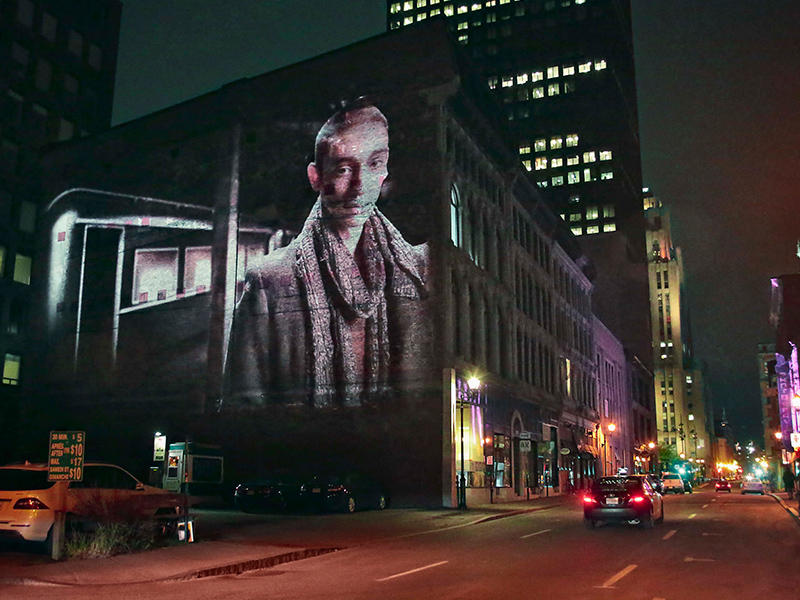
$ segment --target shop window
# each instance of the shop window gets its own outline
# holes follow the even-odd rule
[[[211,247],[190,247],[185,249],[185,263],[183,287],[185,293],[202,293],[210,290],[211,284],[211,268],[212,262],[211,251]]]
[[[17,282],[26,285],[30,285],[31,279],[32,258],[28,256],[20,254],[17,254],[15,258],[13,279]]]
[[[13,354],[7,353],[6,352],[4,362],[2,383],[6,385],[18,385],[19,383],[21,360],[21,356]]]
[[[132,299],[132,305],[160,300],[168,300],[176,297],[178,276],[178,248],[166,248],[164,249],[140,249],[136,251],[134,262],[134,275]]]

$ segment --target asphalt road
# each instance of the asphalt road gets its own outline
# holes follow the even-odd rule
[[[376,540],[323,556],[237,576],[226,576],[192,581],[107,587],[101,589],[30,587],[12,589],[12,598],[88,598],[99,594],[121,600],[153,597],[202,600],[215,598],[258,599],[452,599],[496,598],[614,600],[666,600],[752,598],[800,599],[800,526],[769,496],[746,496],[700,491],[690,495],[668,496],[665,501],[665,522],[648,532],[629,525],[606,525],[590,531],[583,527],[580,509],[574,504],[470,526],[445,527],[430,533]],[[370,514],[370,519],[393,519],[391,512]],[[294,527],[309,529],[308,522],[299,517]],[[329,527],[323,519],[317,526]]]

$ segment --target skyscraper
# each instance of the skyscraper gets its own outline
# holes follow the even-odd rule
[[[641,170],[630,1],[618,0],[489,0],[481,2],[464,0],[388,0],[387,23],[389,30],[406,27],[431,18],[448,18],[448,26],[504,107],[518,146],[519,159],[568,224],[595,266],[593,310],[617,337],[650,367],[651,358],[645,240],[645,222],[641,202]]]
[[[38,150],[42,145],[85,136],[110,126],[122,4],[117,0],[1,0],[0,5],[0,158],[0,356],[2,368],[0,431],[5,435],[14,430],[20,384],[27,371],[26,357],[28,348],[26,326],[34,259],[34,236],[37,226],[39,182],[37,174]],[[12,444],[6,442],[3,448],[9,452]]]

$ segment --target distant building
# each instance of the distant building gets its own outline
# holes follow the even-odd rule
[[[771,467],[778,476],[775,481],[779,481],[785,459],[780,420],[777,386],[775,348],[775,343],[762,343],[758,345],[757,359],[763,427],[765,455]]]
[[[30,407],[34,426],[42,430],[54,422],[87,429],[87,440],[109,457],[142,469],[149,465],[153,432],[223,447],[229,478],[248,477],[272,468],[357,468],[384,479],[398,504],[452,506],[459,502],[457,483],[466,480],[466,501],[511,500],[588,483],[598,472],[598,411],[590,265],[573,234],[525,174],[488,90],[474,80],[442,24],[387,34],[263,75],[231,83],[219,90],[116,127],[103,134],[52,149],[44,159],[48,206],[38,302],[41,369]],[[411,245],[426,243],[430,259],[428,316],[415,323],[420,336],[431,330],[431,350],[414,357],[422,368],[413,388],[386,401],[319,405],[312,399],[290,402],[272,389],[246,407],[230,395],[228,337],[247,274],[296,238],[315,199],[306,174],[317,131],[331,112],[328,102],[367,94],[389,121],[389,177],[378,207]],[[627,371],[623,355],[614,374],[624,387]],[[481,377],[481,391],[471,393],[466,382],[473,376]],[[290,303],[309,297],[307,291],[276,301]]]
[[[692,345],[688,305],[683,297],[684,272],[681,251],[673,244],[669,211],[658,198],[648,192],[643,200],[648,224],[647,243],[649,250],[649,269],[652,326],[656,422],[659,444],[673,446],[690,461],[704,465],[709,456],[710,436],[703,390],[702,372],[692,354]]]
[[[0,387],[0,433],[3,437],[0,459],[10,458],[16,433],[20,384],[31,370],[28,329],[34,242],[40,211],[37,201],[41,193],[37,161],[40,148],[45,145],[88,135],[110,126],[122,3],[117,0],[2,0],[0,4],[0,156],[0,357],[2,364],[2,383]]]
[[[520,162],[568,224],[597,268],[594,280],[593,310],[621,342],[642,360],[647,369],[652,369],[644,215],[641,204],[642,182],[631,10],[630,0],[552,1],[523,2],[507,0],[475,2],[443,0],[387,0],[387,29],[394,30],[423,26],[431,19],[446,19],[449,30],[469,56],[471,65],[483,76],[483,83],[500,104],[515,139]]]

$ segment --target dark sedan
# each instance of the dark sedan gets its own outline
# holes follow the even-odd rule
[[[358,473],[347,473],[315,477],[303,486],[301,493],[303,498],[303,502],[307,507],[322,511],[331,511],[354,512],[358,510],[371,508],[381,510],[388,506],[388,494],[384,487],[377,481],[365,475]]]
[[[635,476],[623,477],[605,477],[596,481],[589,492],[584,497],[584,523],[589,529],[594,528],[597,522],[624,522],[639,524],[642,528],[649,529],[656,522],[663,522],[664,517],[662,496],[653,489],[646,476]]]
[[[301,489],[304,482],[308,478],[295,474],[273,475],[239,484],[236,488],[234,495],[235,506],[244,512],[256,512],[260,511],[281,512],[297,509],[302,507]]]
[[[731,485],[729,481],[725,479],[719,479],[715,484],[715,492],[726,491],[731,493]]]

